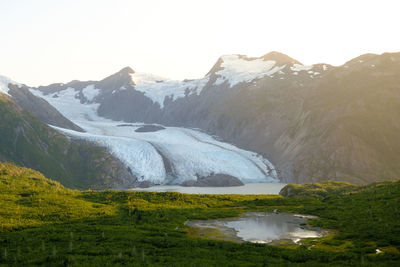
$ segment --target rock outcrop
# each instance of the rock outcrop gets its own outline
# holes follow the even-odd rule
[[[193,180],[186,181],[180,185],[190,187],[194,186],[199,187],[223,187],[240,186],[245,185],[237,178],[229,175],[223,174],[213,174],[206,177],[200,177],[196,180],[197,181]]]

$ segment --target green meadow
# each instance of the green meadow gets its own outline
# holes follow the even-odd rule
[[[395,266],[400,264],[400,182],[386,182],[362,186],[329,182],[320,184],[288,185],[284,191],[286,197],[275,195],[192,195],[169,192],[165,193],[114,191],[85,191],[71,190],[33,170],[19,167],[12,164],[0,163],[0,266],[324,266]],[[223,241],[197,235],[196,231],[185,225],[186,220],[212,219],[236,216],[249,211],[272,211],[276,210],[314,215],[320,217],[309,221],[309,225],[330,229],[330,236],[307,239],[300,245],[285,243],[269,245]]]

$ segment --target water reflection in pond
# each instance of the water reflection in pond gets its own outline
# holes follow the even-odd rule
[[[300,225],[308,220],[316,217],[289,213],[258,213],[252,212],[250,213],[246,213],[239,217],[215,220],[199,221],[193,221],[188,223],[189,226],[195,227],[199,230],[200,236],[240,242],[244,241],[258,243],[269,243],[280,240],[288,240],[297,243],[302,239],[307,238],[324,236],[327,232],[324,230],[316,228],[308,228]]]

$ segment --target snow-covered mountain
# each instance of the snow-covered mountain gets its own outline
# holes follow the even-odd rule
[[[299,79],[299,77],[312,79],[319,76],[333,66],[326,64],[319,64],[306,66],[296,60],[277,52],[271,52],[259,58],[254,58],[243,55],[228,55],[220,57],[220,58],[208,74],[215,77],[214,85],[220,85],[226,82],[231,87],[241,84],[246,84],[257,81],[264,78],[275,80],[281,80],[294,78]]]
[[[333,66],[321,63],[307,66],[292,58],[277,52],[272,52],[256,59],[243,55],[228,55],[220,57],[208,73],[203,77],[195,80],[173,81],[157,76],[135,72],[128,67],[100,81],[73,81],[67,84],[54,84],[33,89],[50,102],[65,98],[65,94],[71,95],[88,110],[86,117],[99,116],[104,119],[134,123],[159,124],[172,127],[199,128],[208,133],[217,136],[243,149],[253,151],[268,159],[279,170],[280,178],[287,182],[300,182],[327,180],[344,180],[360,183],[392,178],[400,174],[400,169],[396,155],[400,154],[400,145],[394,137],[400,132],[395,116],[398,112],[400,66],[399,53],[386,53],[382,55],[367,54],[354,59],[341,66]],[[73,118],[54,104],[64,115],[75,122]]]
[[[80,101],[87,104],[95,103],[99,104],[97,112],[100,116],[115,120],[123,120],[129,122],[138,122],[157,123],[171,125],[192,125],[191,121],[196,120],[194,112],[187,112],[188,109],[198,109],[197,105],[208,106],[221,99],[228,98],[235,94],[240,89],[262,81],[267,81],[272,86],[280,86],[290,82],[304,83],[314,79],[321,78],[325,72],[333,67],[324,63],[310,66],[304,66],[299,62],[287,56],[277,52],[272,52],[259,58],[253,58],[242,55],[229,55],[220,57],[211,70],[203,78],[190,80],[174,81],[155,75],[137,72],[129,67],[124,68],[118,72],[100,81],[75,81],[65,84],[53,84],[36,88],[46,95],[63,91],[73,89]],[[227,92],[228,88],[234,88]],[[52,97],[58,97],[55,93]],[[186,115],[191,118],[185,119]]]

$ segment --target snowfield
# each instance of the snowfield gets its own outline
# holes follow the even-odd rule
[[[227,55],[222,57],[221,56],[222,62],[221,66],[223,69],[216,72],[219,76],[215,83],[217,85],[227,82],[229,83],[231,87],[232,87],[239,83],[246,82],[250,82],[256,79],[261,78],[265,76],[271,76],[277,72],[281,71],[286,65],[276,66],[276,62],[273,60],[268,60],[266,61],[260,58],[254,59],[249,58],[245,56],[233,55]]]
[[[313,67],[312,65],[308,65],[292,64],[294,65],[290,67],[292,71],[296,72],[303,71],[307,71],[312,69]]]
[[[159,76],[138,72],[134,72],[136,73],[131,74],[131,78],[135,85],[135,90],[142,92],[154,102],[159,104],[161,108],[163,108],[163,104],[166,97],[170,97],[174,100],[181,98],[185,96],[185,94],[199,94],[205,86],[209,80],[209,77],[207,76],[201,79],[178,81],[168,80]]]
[[[140,181],[150,181],[156,184],[180,184],[187,180],[192,180],[213,174],[227,174],[238,178],[245,183],[270,182],[278,182],[277,175],[273,165],[266,159],[255,153],[240,149],[232,145],[218,141],[211,136],[197,130],[175,127],[165,127],[165,129],[154,132],[136,132],[134,130],[144,125],[140,123],[130,123],[108,120],[97,115],[98,104],[90,102],[97,94],[98,90],[93,86],[89,86],[82,91],[89,102],[80,104],[78,93],[73,87],[52,94],[44,95],[39,91],[31,89],[35,95],[43,98],[56,108],[66,117],[85,130],[85,133],[54,127],[54,128],[68,136],[75,138],[79,138],[94,142],[106,148],[124,163]],[[189,88],[197,88],[202,85],[197,81]],[[161,83],[156,82],[153,86],[157,88]],[[191,81],[180,88],[186,87]]]

